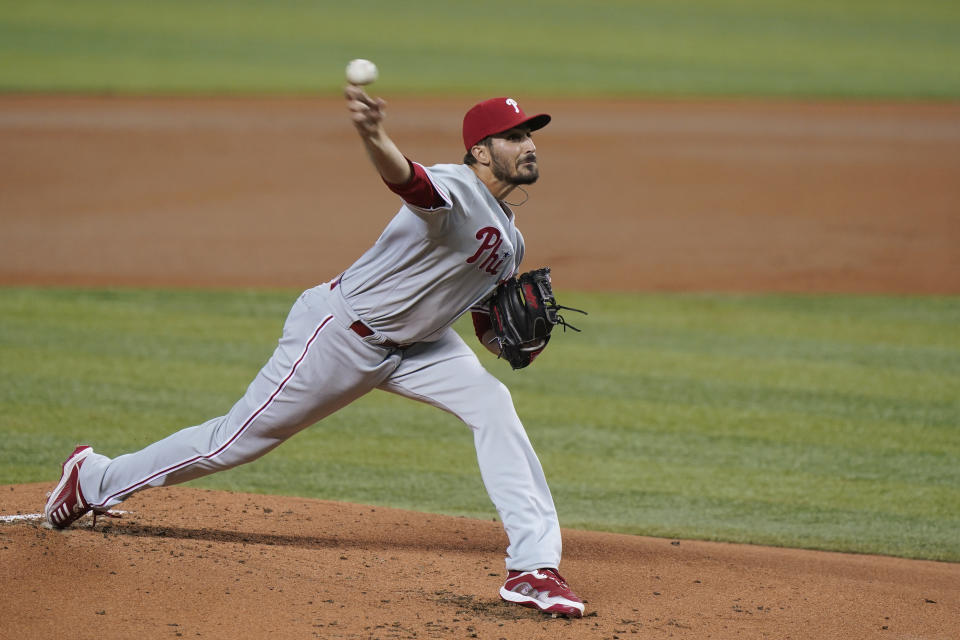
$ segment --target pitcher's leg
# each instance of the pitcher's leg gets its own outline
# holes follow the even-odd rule
[[[395,367],[350,333],[328,312],[309,307],[301,298],[291,310],[284,328],[284,333],[273,355],[249,386],[245,394],[226,415],[177,432],[136,452],[112,459],[96,454],[89,456],[81,469],[80,485],[87,502],[95,508],[112,506],[142,488],[180,483],[259,458],[296,433],[347,404],[376,386]]]
[[[506,387],[484,369],[474,354],[457,334],[451,331],[440,342],[417,346],[405,353],[398,369],[380,388],[431,404],[456,415],[473,430],[478,462],[485,487],[500,516],[509,539],[507,570],[525,570],[559,566],[561,555],[561,536],[556,510],[540,463],[514,408],[511,396]]]

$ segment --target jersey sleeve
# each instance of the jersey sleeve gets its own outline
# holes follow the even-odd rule
[[[383,181],[388,188],[403,199],[405,203],[421,211],[430,212],[451,208],[452,204],[449,194],[435,183],[422,165],[407,159],[412,172],[411,178],[405,184],[396,184]]]
[[[478,339],[482,341],[485,333],[493,328],[493,324],[488,312],[484,310],[472,310],[472,317],[475,333]]]

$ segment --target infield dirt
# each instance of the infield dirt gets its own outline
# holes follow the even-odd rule
[[[566,530],[563,572],[588,605],[584,620],[551,619],[498,601],[506,540],[498,523],[304,499],[224,493],[179,487],[146,491],[125,502],[125,517],[56,533],[26,519],[0,525],[0,567],[5,581],[0,606],[0,637],[413,638],[957,638],[960,627],[960,565]],[[553,113],[554,122],[537,136],[542,178],[516,213],[528,245],[525,265],[550,265],[562,289],[776,291],[798,292],[960,294],[960,105],[709,102],[595,102],[546,100],[524,106]],[[307,287],[336,275],[370,245],[398,204],[369,168],[339,99],[180,99],[7,96],[0,98],[0,239],[0,284]],[[395,100],[388,113],[389,129],[409,156],[426,164],[457,160],[461,101]],[[1,515],[38,513],[58,471],[51,468],[50,484],[0,487]]]
[[[530,189],[530,202],[514,210],[527,242],[526,265],[551,265],[558,289],[960,293],[960,103],[931,105],[713,102],[530,101],[526,109],[551,112],[554,122],[535,135],[542,179]],[[37,284],[308,287],[336,276],[370,246],[399,204],[369,166],[341,100],[47,98],[6,96],[0,99],[0,194],[2,198],[0,284]],[[409,157],[425,164],[460,161],[463,101],[394,101],[388,107],[388,129]]]

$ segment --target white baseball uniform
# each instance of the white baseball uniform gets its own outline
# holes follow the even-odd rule
[[[451,327],[458,318],[487,297],[498,283],[516,273],[523,254],[523,240],[508,206],[497,200],[466,165],[436,165],[425,170],[442,204],[429,210],[405,202],[372,248],[335,280],[305,291],[292,307],[276,350],[237,403],[225,416],[182,430],[135,453],[112,458],[92,453],[80,470],[81,491],[93,508],[106,508],[147,487],[176,484],[254,460],[308,426],[377,388],[431,404],[454,414],[472,429],[482,479],[508,533],[507,569],[523,571],[560,565],[561,539],[555,507],[540,464],[514,408],[508,389],[482,367],[475,354]]]

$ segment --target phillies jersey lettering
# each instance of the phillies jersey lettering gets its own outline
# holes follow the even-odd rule
[[[498,274],[505,259],[510,256],[510,252],[505,252],[501,255],[498,251],[502,243],[502,239],[500,231],[494,227],[483,227],[475,236],[483,241],[475,254],[465,261],[469,264],[476,262],[485,252],[490,251],[486,258],[479,264],[479,268],[490,274]]]
[[[434,340],[461,315],[488,296],[498,283],[516,274],[523,254],[523,239],[516,227],[513,212],[494,197],[469,167],[461,164],[443,164],[425,168],[427,175],[445,203],[436,209],[423,209],[405,202],[371,249],[345,271],[338,287],[346,303],[363,322],[389,339],[400,344]],[[438,315],[436,309],[448,309],[447,315]]]

